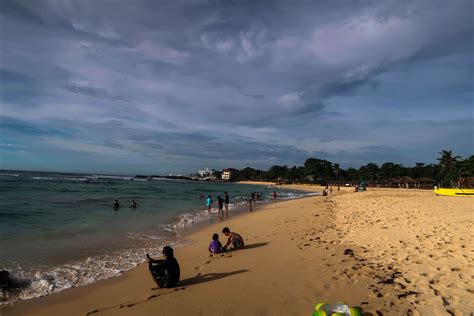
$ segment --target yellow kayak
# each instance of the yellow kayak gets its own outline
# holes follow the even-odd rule
[[[452,188],[438,188],[440,189],[435,189],[434,191],[436,195],[451,196],[474,196],[474,189],[470,189]]]

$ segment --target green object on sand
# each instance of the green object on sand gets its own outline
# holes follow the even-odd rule
[[[314,312],[313,312],[312,316],[363,316],[360,310],[354,307],[349,307],[346,303],[338,302],[334,304],[322,303],[317,303],[314,308]]]

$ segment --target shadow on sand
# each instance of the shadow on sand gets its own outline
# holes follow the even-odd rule
[[[250,270],[237,270],[235,271],[223,273],[208,273],[204,274],[194,277],[183,280],[179,282],[178,287],[185,286],[189,286],[197,284],[204,283],[224,278],[230,276],[242,273],[248,272]]]
[[[258,248],[264,246],[265,246],[270,243],[268,242],[260,242],[262,243],[257,243],[245,245],[245,248],[244,246],[243,250],[248,249]]]

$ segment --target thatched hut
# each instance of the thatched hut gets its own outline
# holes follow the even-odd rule
[[[453,187],[464,188],[474,188],[474,177],[463,177],[451,182],[451,184]]]
[[[436,181],[430,178],[424,177],[420,177],[416,179],[416,187],[419,189],[433,189],[434,185],[435,185]]]
[[[400,179],[398,178],[390,178],[392,179],[385,180],[383,183],[383,184],[385,187],[394,188],[399,188],[400,186]]]
[[[408,176],[404,176],[400,178],[400,183],[399,181],[400,187],[411,188],[416,188],[416,181],[412,178]]]

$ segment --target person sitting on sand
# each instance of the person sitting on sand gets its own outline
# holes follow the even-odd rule
[[[208,249],[211,255],[213,254],[217,254],[222,252],[222,245],[220,241],[218,240],[219,236],[219,235],[215,233],[212,237],[212,241],[210,244]]]
[[[118,210],[120,207],[120,205],[117,199],[115,199],[113,204],[113,208],[114,210]]]
[[[223,227],[222,233],[227,237],[228,237],[227,243],[222,247],[223,251],[226,251],[228,246],[232,245],[234,250],[242,249],[244,246],[244,241],[242,237],[242,236],[235,232],[231,232],[229,228],[225,227],[224,229]]]
[[[150,257],[149,254],[146,254],[149,266],[149,270],[151,274],[153,279],[157,285],[157,288],[171,288],[176,286],[179,281],[180,277],[180,268],[178,263],[174,255],[173,249],[169,246],[165,246],[163,249],[164,260],[157,260]]]
[[[7,291],[11,288],[12,284],[12,280],[11,282],[9,275],[9,272],[5,270],[1,270],[3,271],[0,271],[0,287],[2,290],[2,295],[4,299],[8,299],[8,296]]]
[[[131,208],[137,208],[138,206],[138,204],[133,198],[130,205]]]

